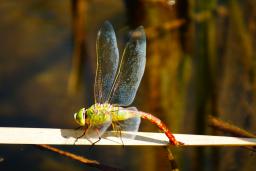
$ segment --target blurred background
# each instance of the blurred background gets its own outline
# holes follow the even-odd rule
[[[225,135],[209,127],[207,121],[209,114],[220,118],[254,133],[256,129],[255,101],[256,83],[256,2],[247,0],[243,1],[233,0],[210,0],[206,1],[194,0],[126,0],[72,0],[38,1],[26,0],[21,2],[17,0],[12,1],[2,0],[0,8],[0,127],[7,127],[77,128],[73,118],[73,113],[83,106],[88,107],[94,103],[93,96],[93,87],[96,61],[95,46],[97,32],[104,20],[109,20],[114,26],[117,35],[119,50],[121,54],[128,32],[140,25],[144,25],[147,36],[147,61],[145,73],[133,105],[140,110],[151,113],[163,120],[174,133]],[[170,164],[168,160],[166,150],[162,147],[100,147],[96,146],[92,148],[84,146],[58,146],[58,148],[99,161],[104,164],[125,170],[170,170]],[[232,171],[255,170],[256,154],[244,148],[227,147],[215,148],[211,147],[189,148],[173,148],[173,153],[180,170]],[[64,171],[97,170],[53,153],[42,151],[30,145],[0,145],[0,170],[10,170],[15,171],[23,168],[28,171],[37,170],[43,171],[47,170]],[[147,121],[142,121],[140,131],[159,131],[156,127]]]

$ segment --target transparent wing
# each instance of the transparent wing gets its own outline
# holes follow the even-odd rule
[[[134,117],[123,121],[121,121],[117,123],[120,127],[122,131],[126,131],[137,132],[139,128],[141,120],[141,118],[137,116]],[[123,134],[123,137],[133,139],[135,138],[135,136],[130,134]],[[136,107],[127,107],[129,108],[125,108],[125,110],[137,111]]]
[[[100,138],[109,127],[111,124],[111,122],[106,122],[106,123],[99,125],[87,127],[89,128],[87,129],[85,134],[86,138]]]
[[[126,106],[130,105],[133,101],[135,96],[141,80],[144,72],[146,60],[146,38],[143,26],[139,26],[131,35],[131,37],[129,41],[126,45],[120,64],[118,72],[108,101],[112,104],[118,104],[121,106]]]
[[[118,65],[119,59],[119,54],[117,46],[115,33],[113,28],[111,24],[107,21],[106,21],[100,29],[97,36],[96,46],[97,58],[97,65],[95,81],[94,88],[95,103],[102,103],[106,102],[106,101],[109,96],[110,91],[114,81]]]

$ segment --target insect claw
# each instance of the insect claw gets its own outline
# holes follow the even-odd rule
[[[184,144],[184,143],[176,140],[174,141],[170,141],[170,144],[176,146],[183,146]]]
[[[82,128],[82,126],[78,126],[80,127],[75,128],[75,130],[78,130]]]
[[[93,144],[91,146],[91,148],[97,143],[101,140],[101,137],[98,137],[98,140],[94,142],[93,143],[89,140],[87,141],[89,141]]]
[[[178,141],[178,146],[183,146],[185,144],[182,142]]]

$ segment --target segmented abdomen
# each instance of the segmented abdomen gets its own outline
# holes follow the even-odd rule
[[[161,120],[154,116],[148,113],[143,112],[139,111],[138,113],[140,114],[141,118],[149,120],[149,121],[157,126],[158,126],[159,129],[162,130],[169,139],[170,143],[174,145],[180,145],[184,144],[176,140],[176,138],[174,136],[167,127]]]

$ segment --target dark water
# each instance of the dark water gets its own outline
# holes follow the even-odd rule
[[[0,8],[1,13],[0,20],[0,115],[0,127],[26,127],[75,128],[77,126],[73,120],[73,113],[83,106],[87,107],[93,103],[93,87],[95,63],[95,42],[97,30],[103,21],[107,19],[115,20],[114,16],[122,10],[121,2],[114,5],[117,9],[108,11],[103,6],[101,12],[97,12],[94,19],[90,21],[87,27],[88,31],[88,50],[90,54],[84,63],[85,67],[83,85],[78,94],[74,96],[69,96],[67,92],[68,78],[70,73],[72,52],[72,45],[71,6],[70,1],[26,1],[22,3],[18,1],[4,1]],[[0,170],[31,170],[60,170],[64,171],[73,170],[93,170],[93,168],[78,163],[64,157],[59,156],[50,152],[41,150],[32,145],[0,145]],[[120,168],[132,169],[136,168],[136,160],[132,163],[131,153],[138,153],[137,157],[143,154],[144,149],[138,150],[128,147],[124,149],[119,147],[94,147],[94,148],[78,146],[74,147],[70,146],[57,147],[93,159],[101,161],[105,164],[114,166]],[[91,3],[89,14],[95,13],[94,8],[102,3]]]
[[[113,0],[95,0],[87,3],[86,20],[86,47],[87,53],[83,66],[82,85],[76,94],[72,96],[68,95],[68,82],[71,66],[73,45],[72,40],[71,0],[41,1],[4,1],[0,4],[0,127],[33,127],[56,128],[73,128],[77,127],[72,114],[83,106],[88,108],[93,102],[93,86],[96,60],[95,53],[95,42],[98,29],[105,19],[111,21],[116,31],[119,49],[123,48],[124,35],[131,29],[127,26],[129,12],[136,11],[135,15],[139,16],[133,24],[141,19],[140,14],[146,12],[145,25],[147,36],[147,60],[145,73],[133,105],[146,112],[150,112],[160,118],[177,133],[192,133],[217,134],[206,126],[205,117],[210,114],[216,114],[224,120],[231,121],[241,127],[255,132],[255,55],[255,10],[256,4],[252,1],[237,2],[233,1],[217,4],[225,6],[228,12],[219,14],[223,8],[210,8],[213,13],[207,21],[193,21],[180,30],[174,29],[169,30],[164,23],[177,19],[176,13],[179,17],[185,17],[188,9],[179,7],[168,8],[160,3],[148,3],[135,9],[124,8],[129,1]],[[99,161],[103,164],[126,170],[170,170],[166,150],[160,147],[115,147],[55,146],[61,149]],[[255,154],[241,148],[220,148],[202,147],[198,149],[188,148],[174,149],[174,154],[182,170],[218,170],[254,170]],[[31,145],[0,145],[0,170],[44,170],[64,171],[97,170],[53,153],[39,149]],[[142,121],[141,131],[158,131],[150,122]],[[198,11],[197,7],[190,6],[190,11]],[[182,4],[186,1],[178,1]],[[152,29],[157,26],[156,30]]]

